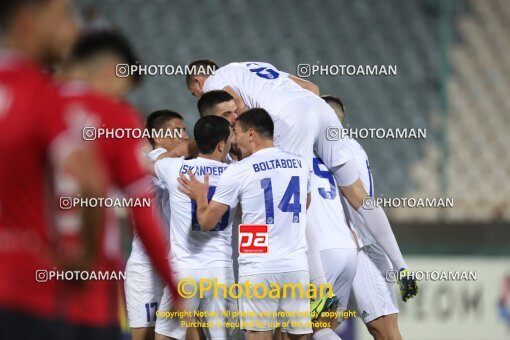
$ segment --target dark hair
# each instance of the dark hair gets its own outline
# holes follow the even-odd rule
[[[79,63],[103,53],[107,53],[112,54],[121,59],[123,63],[130,66],[138,63],[138,58],[128,40],[119,32],[108,30],[93,30],[85,33],[80,36],[72,49],[70,56],[71,63]],[[139,73],[131,74],[135,83],[137,83],[141,80],[141,76]]]
[[[340,99],[340,98],[330,95],[324,95],[320,97],[325,101],[325,102],[331,106],[332,104],[337,106],[336,107],[340,108],[340,110],[336,110],[335,106],[333,108],[335,112],[341,123],[343,123],[343,122],[345,118],[345,111],[343,103]]]
[[[42,5],[48,2],[48,0],[0,0],[0,30],[4,30],[8,28],[11,23],[12,18],[16,15],[19,10],[27,6],[38,5]]]
[[[228,92],[221,90],[213,90],[203,94],[198,101],[197,105],[200,116],[210,115],[210,110],[216,105],[221,103],[230,101],[234,99]]]
[[[274,129],[274,124],[269,114],[265,109],[259,108],[254,108],[245,112],[238,117],[236,121],[239,122],[244,131],[250,128],[254,129],[260,136],[273,139]]]
[[[345,111],[344,105],[340,98],[330,95],[322,95],[321,98],[327,102],[329,105],[329,103],[333,103],[339,106],[342,110],[343,111]]]
[[[226,143],[230,135],[230,125],[226,119],[216,116],[205,116],[198,120],[194,127],[194,136],[199,152],[203,154],[211,154],[215,149],[219,142],[224,141]]]
[[[219,67],[214,61],[207,59],[199,59],[201,60],[196,60],[189,64],[188,67],[188,71],[186,75],[186,85],[189,87],[194,79],[195,76],[200,75],[209,75],[211,74],[206,74],[204,73],[211,69],[215,72]]]
[[[146,124],[146,129],[150,131],[156,130],[160,130],[164,124],[168,121],[172,119],[178,119],[182,120],[184,118],[180,114],[174,111],[170,110],[162,109],[164,110],[158,110],[153,112],[147,117]],[[149,137],[149,141],[154,148],[155,146],[155,142],[153,138]],[[150,137],[153,134],[149,134]]]

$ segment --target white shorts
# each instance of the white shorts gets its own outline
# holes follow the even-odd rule
[[[282,331],[292,334],[312,334],[310,314],[310,300],[305,294],[301,295],[296,288],[294,298],[291,297],[292,288],[288,288],[285,299],[283,296],[283,284],[300,285],[305,292],[310,281],[308,271],[293,271],[295,272],[277,273],[269,273],[240,276],[239,281],[240,285],[244,287],[248,280],[251,284],[251,288],[250,293],[252,296],[256,294],[263,294],[264,291],[269,292],[276,283],[280,288],[280,298],[269,297],[267,293],[265,298],[247,298],[246,290],[239,300],[239,308],[241,315],[240,320],[242,329],[256,331],[268,331],[276,328],[281,327]],[[278,317],[278,312],[285,314],[285,317]],[[262,285],[267,288],[257,288],[256,285]]]
[[[358,314],[363,320],[365,324],[382,316],[399,313],[397,298],[397,285],[393,282],[387,282],[385,278],[385,274],[387,270],[392,270],[393,268],[387,256],[380,246],[376,244],[372,244],[362,247],[358,255],[358,262],[357,271],[353,283],[353,287],[352,302]]]
[[[332,285],[334,293],[337,297],[339,301],[339,305],[337,311],[341,313],[347,310],[353,282],[356,273],[357,263],[357,249],[351,248],[344,249],[328,249],[320,252],[321,259],[328,283]],[[342,321],[344,319],[339,319],[338,321]]]
[[[317,96],[307,96],[302,98],[293,100],[286,104],[278,113],[274,115],[275,131],[274,144],[282,150],[300,155],[308,160],[312,159],[315,151],[322,160],[328,169],[341,165],[354,158],[349,143],[344,139],[338,138],[342,125],[339,120],[334,111],[324,100]]]
[[[191,317],[186,321],[199,321],[213,324],[214,327],[203,328],[204,333],[208,339],[229,339],[228,329],[225,326],[225,322],[232,322],[228,317],[224,317],[224,312],[228,310],[231,316],[233,311],[237,311],[237,307],[234,301],[228,297],[225,300],[222,287],[217,289],[217,297],[214,296],[214,289],[203,290],[203,298],[200,298],[199,291],[200,279],[209,279],[213,281],[216,279],[218,285],[224,285],[228,288],[234,284],[234,277],[232,268],[208,268],[206,269],[187,269],[179,270],[177,277],[179,281],[186,279],[186,283],[190,279],[196,283],[197,293],[185,300],[185,311],[190,313]],[[163,317],[157,317],[155,332],[178,340],[185,339],[187,327],[180,325],[184,319],[179,318]],[[170,311],[171,303],[171,297],[168,288],[165,287],[158,315]],[[194,311],[201,311],[210,314],[203,318],[196,317]],[[193,283],[190,283],[181,289],[188,291],[193,291]],[[212,317],[210,313],[217,313]]]
[[[135,260],[130,257],[127,262],[126,269],[126,278],[124,283],[129,326],[132,328],[153,327],[156,322],[156,318],[155,313],[158,308],[163,293],[164,285],[162,281],[150,262],[140,261]]]

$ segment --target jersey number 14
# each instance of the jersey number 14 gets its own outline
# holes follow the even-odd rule
[[[292,223],[299,223],[299,214],[302,208],[300,201],[300,187],[299,176],[292,176],[285,192],[278,206],[279,209],[283,212],[289,212],[293,214]],[[271,178],[265,178],[261,180],[261,187],[264,191],[264,195],[266,218],[266,224],[274,224],[274,211],[272,187]]]

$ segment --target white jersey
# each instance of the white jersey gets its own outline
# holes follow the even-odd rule
[[[212,200],[233,207],[241,202],[243,224],[268,225],[268,240],[267,253],[244,253],[240,250],[239,259],[239,276],[267,273],[278,273],[304,270],[308,271],[308,266],[306,253],[307,245],[305,237],[306,217],[306,206],[307,194],[310,189],[310,171],[308,165],[302,157],[272,147],[258,151],[249,157],[229,166],[222,176]]]
[[[364,186],[367,193],[372,197],[374,196],[374,186],[368,158],[362,146],[354,139],[349,139],[353,156],[357,166],[360,178]],[[342,195],[343,204],[345,208],[347,218],[357,235],[361,247],[376,243],[375,239],[367,228],[361,215],[348,203],[346,199]]]
[[[170,220],[169,195],[163,183],[158,178],[154,177],[152,179],[154,198],[155,206],[154,210],[160,220],[164,223],[165,232],[169,226]],[[133,235],[132,248],[130,257],[137,262],[144,262],[149,263],[152,261],[149,258],[136,230],[136,228]],[[165,148],[158,148],[151,151],[147,154],[148,159],[153,162],[163,153],[167,151]]]
[[[340,198],[341,194],[337,186],[336,180],[334,176],[326,167],[320,158],[316,157],[313,160],[313,173],[311,177],[311,203],[309,208],[307,217],[310,225],[316,234],[321,236],[318,239],[319,251],[330,249],[355,249],[356,245],[351,235],[351,231],[347,224]]]
[[[336,138],[342,126],[333,109],[321,98],[310,91],[303,88],[289,78],[289,74],[278,70],[273,65],[263,62],[238,62],[229,64],[216,70],[214,75],[209,76],[204,83],[202,91],[221,90],[228,86],[242,99],[248,108],[264,108],[270,115],[274,123],[274,145],[282,150],[297,154],[309,161],[313,158],[314,149],[329,169],[343,164],[352,159],[349,149],[349,144],[344,142],[344,138]]]
[[[208,197],[211,198],[215,191],[220,176],[227,168],[227,164],[199,157],[195,159],[187,160],[183,158],[166,158],[159,160],[155,163],[155,170],[158,178],[162,180],[170,195],[171,218],[170,223],[170,259],[174,268],[179,269],[192,269],[232,267],[232,252],[231,245],[232,221],[236,210],[232,209],[227,211],[212,231],[202,231],[198,222],[196,214],[196,203],[178,189],[177,179],[180,173],[186,174],[188,170],[192,171],[199,181],[203,181],[204,175],[209,173],[209,190]]]
[[[213,90],[221,90],[229,86],[241,97],[248,108],[264,108],[272,115],[273,121],[277,114],[286,103],[298,98],[305,96],[314,96],[311,92],[302,88],[292,80],[288,78],[289,74],[278,70],[272,64],[261,62],[235,62],[226,65],[216,70],[214,74],[208,77],[203,86],[203,91],[206,92]]]

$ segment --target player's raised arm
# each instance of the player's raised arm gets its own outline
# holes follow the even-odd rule
[[[298,77],[289,74],[288,78],[295,82],[296,83],[301,87],[305,89],[310,91],[319,96],[320,94],[320,90],[318,86],[314,83]]]
[[[202,230],[210,230],[214,228],[221,218],[228,210],[230,206],[214,201],[208,202],[207,195],[209,184],[209,176],[206,174],[204,178],[204,183],[198,181],[191,171],[188,172],[189,179],[181,173],[178,180],[181,185],[179,189],[193,200],[195,200],[197,205],[197,218]]]
[[[197,145],[195,139],[191,139],[184,143],[178,145],[174,148],[173,149],[161,154],[157,159],[158,160],[165,158],[174,158],[181,157],[190,158],[196,156],[198,153]]]
[[[51,151],[53,155],[52,160],[55,177],[56,195],[62,197],[72,193],[73,197],[89,198],[106,197],[105,187],[107,182],[105,170],[102,166],[100,161],[93,151],[82,143],[79,147],[75,145],[73,150],[69,151],[70,140],[61,138],[58,142],[54,143]],[[72,214],[77,217],[77,228],[70,228],[70,219],[67,211],[67,219],[64,212],[57,210],[55,224],[57,228],[56,249],[56,258],[60,267],[66,269],[88,269],[97,254],[97,237],[104,215],[104,208],[96,207],[82,207],[75,210]],[[67,153],[61,153],[63,147],[68,149]],[[60,142],[65,143],[65,147],[63,145],[57,146]]]
[[[357,171],[356,166],[353,161],[348,161],[347,163],[335,169],[335,173],[340,180],[339,185],[341,191],[351,206],[361,215],[366,226],[369,230],[378,244],[382,247],[390,259],[394,267],[402,271],[408,270],[408,266],[403,257],[390,224],[388,219],[384,211],[381,206],[371,207],[365,207],[363,204],[363,199],[370,196],[365,189]],[[406,301],[417,294],[417,287],[415,282],[411,282],[405,287],[401,287],[402,299]]]

